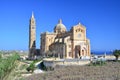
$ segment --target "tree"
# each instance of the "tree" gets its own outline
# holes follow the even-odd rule
[[[115,50],[114,49],[113,54],[116,58],[116,62],[117,61],[120,55],[120,50]]]

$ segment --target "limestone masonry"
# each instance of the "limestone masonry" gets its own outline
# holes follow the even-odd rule
[[[70,30],[71,31],[67,31],[66,26],[63,24],[61,18],[58,22],[58,23],[54,28],[54,32],[52,33],[47,32],[41,33],[41,35],[40,54],[43,56],[51,55],[49,54],[56,56],[54,57],[67,58],[76,58],[89,57],[90,55],[90,41],[87,37],[86,39],[86,27],[79,23],[78,24],[73,26]],[[32,16],[30,20],[29,37],[29,58],[35,57],[34,56],[34,55],[36,52],[36,48],[35,44],[36,46],[35,40],[36,42],[36,38],[35,35],[36,37],[35,26],[36,28],[35,23],[35,19],[33,13]]]

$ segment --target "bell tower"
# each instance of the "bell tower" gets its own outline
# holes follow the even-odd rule
[[[34,58],[36,51],[36,25],[34,15],[32,11],[32,15],[30,19],[29,26],[29,56],[28,54],[29,59],[34,59]]]

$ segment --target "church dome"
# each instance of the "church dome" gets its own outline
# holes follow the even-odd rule
[[[54,31],[57,32],[66,32],[66,28],[64,24],[62,24],[62,20],[61,19],[57,22],[59,23],[55,26]]]

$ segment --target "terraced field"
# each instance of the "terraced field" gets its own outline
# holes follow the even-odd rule
[[[58,67],[53,71],[48,72],[40,74],[34,74],[24,79],[27,80],[120,80],[120,62],[107,62],[105,65],[101,66],[72,66]]]

